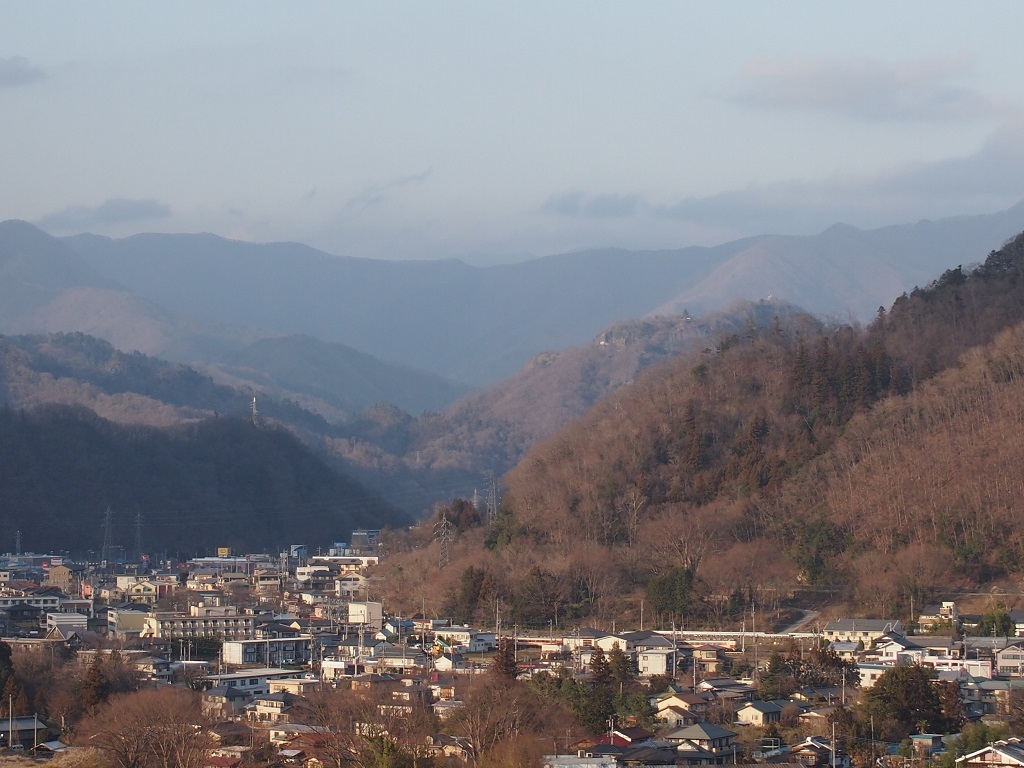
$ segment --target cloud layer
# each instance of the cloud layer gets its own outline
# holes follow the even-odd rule
[[[344,207],[346,211],[353,211],[377,205],[386,200],[389,194],[400,188],[415,185],[428,180],[433,175],[433,168],[429,167],[421,173],[395,178],[381,184],[370,185],[359,194],[348,200]]]
[[[789,181],[740,189],[703,197],[692,197],[670,202],[654,202],[632,193],[587,194],[579,190],[551,196],[540,207],[540,213],[550,216],[593,221],[613,217],[642,220],[672,220],[732,231],[736,236],[768,232],[812,233],[839,221],[867,227],[966,213],[992,212],[1024,200],[1024,121],[1011,121],[1007,123],[976,152],[967,156],[904,166],[879,175],[800,181]]]
[[[542,212],[564,216],[595,218],[617,218],[634,216],[639,213],[643,203],[639,195],[631,194],[606,194],[588,195],[580,191],[573,191],[550,197],[541,207]]]
[[[11,88],[32,83],[44,79],[46,75],[42,70],[31,65],[27,58],[19,56],[7,58],[0,58],[0,89]]]
[[[166,218],[171,216],[172,212],[169,206],[154,199],[136,199],[114,198],[94,207],[80,206],[69,207],[46,215],[36,222],[39,227],[53,233],[78,233],[112,225]]]
[[[864,120],[971,120],[1006,114],[1010,104],[980,91],[958,84],[969,77],[973,64],[971,56],[959,55],[950,57],[904,62],[886,62],[866,58],[843,60],[756,57],[749,62],[742,72],[744,84],[732,98],[735,102],[751,106],[776,109],[815,111]]]

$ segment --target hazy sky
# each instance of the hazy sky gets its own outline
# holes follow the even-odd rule
[[[810,233],[839,221],[862,227],[1000,210],[1024,199],[1024,61],[1019,42],[1024,6],[1021,2],[578,2],[174,2],[24,2],[0,5],[0,218],[26,218],[54,234],[207,231],[245,240],[299,240],[338,254],[387,258],[457,257],[481,263],[597,246],[666,247],[716,243],[761,232]]]

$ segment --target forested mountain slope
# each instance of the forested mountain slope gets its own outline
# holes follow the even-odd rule
[[[479,392],[470,393],[438,415],[420,419],[406,451],[414,451],[424,465],[457,466],[480,474],[497,469],[503,471],[516,463],[532,445],[583,415],[590,407],[621,387],[631,384],[643,370],[670,358],[712,347],[722,335],[762,330],[803,312],[798,308],[780,301],[739,302],[725,310],[694,318],[688,314],[631,321],[611,326],[586,345],[540,354],[516,374]]]
[[[599,404],[582,419],[534,448],[507,476],[503,512],[489,529],[466,526],[455,543],[456,561],[436,574],[431,594],[447,594],[447,605],[463,615],[493,611],[494,599],[505,600],[516,622],[542,624],[559,618],[609,618],[637,608],[641,596],[661,623],[729,623],[750,599],[761,604],[795,585],[830,586],[874,613],[898,612],[914,597],[925,600],[937,588],[1019,578],[1022,561],[1018,515],[1024,492],[1012,469],[1024,460],[1024,441],[1017,435],[1024,402],[1021,375],[1024,365],[1024,235],[990,256],[977,270],[950,269],[928,287],[900,299],[866,331],[842,326],[825,331],[793,320],[767,332],[725,337],[711,352],[671,361]],[[426,570],[436,552],[422,540],[407,556]],[[415,536],[394,546],[416,546]]]
[[[0,403],[19,409],[29,409],[52,404],[87,407],[101,417],[118,423],[157,426],[170,426],[220,415],[246,415],[251,409],[251,393],[215,383],[208,377],[188,366],[157,359],[136,352],[124,353],[105,341],[82,333],[0,336]],[[291,403],[260,397],[259,409],[264,416],[284,422],[299,430],[306,429],[322,432],[330,428],[322,418]]]
[[[288,544],[285,538],[326,543],[345,539],[354,526],[378,527],[407,520],[393,506],[342,473],[281,427],[282,422],[313,444],[331,434],[328,423],[291,403],[264,398],[258,402],[260,427],[253,427],[249,395],[216,383],[189,367],[115,349],[105,341],[79,333],[0,338],[0,521],[11,536],[20,529],[26,547],[68,549],[82,555],[101,546],[99,520],[109,504],[120,522],[122,546],[135,541],[128,531],[137,513],[145,518],[146,552],[204,552],[218,545],[252,550]]]
[[[77,556],[96,555],[103,544],[102,518],[108,505],[115,515],[115,542],[132,558],[136,516],[141,514],[144,552],[177,555],[211,554],[217,546],[229,546],[238,551],[276,551],[287,544],[346,540],[354,527],[377,527],[404,522],[404,518],[382,500],[358,484],[334,472],[289,433],[269,425],[256,426],[248,419],[222,417],[171,429],[117,426],[80,407],[49,406],[30,411],[0,410],[0,522],[9,539],[3,546],[13,552],[15,531],[21,531],[23,547],[43,551],[70,551]]]

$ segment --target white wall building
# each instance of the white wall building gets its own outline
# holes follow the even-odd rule
[[[460,652],[481,653],[495,650],[497,646],[495,633],[491,632],[483,632],[467,626],[452,626],[440,628],[436,632],[436,636],[453,649]]]
[[[277,668],[255,668],[234,673],[214,675],[208,675],[204,680],[204,685],[209,687],[224,686],[229,686],[254,696],[269,694],[269,680],[294,678],[295,671]]]
[[[378,602],[363,601],[349,603],[348,624],[355,624],[364,625],[377,631],[381,631],[383,624],[383,613],[382,604]]]
[[[267,666],[308,664],[312,659],[313,637],[308,635],[293,637],[224,641],[222,655],[224,663],[234,665],[249,665],[262,664]]]
[[[671,665],[676,652],[666,650],[648,650],[637,653],[637,663],[640,677],[650,677],[660,675],[672,675]]]
[[[46,615],[46,626],[47,632],[57,627],[65,634],[70,631],[81,633],[87,632],[87,626],[88,618],[84,615],[77,613],[56,613],[48,612]]]
[[[237,610],[234,606],[208,606],[201,604],[190,608],[189,614],[174,612],[161,612],[149,614],[146,618],[141,636],[148,637],[170,639],[205,638],[240,639],[249,639],[254,637],[255,629],[255,617],[251,615],[238,615]]]

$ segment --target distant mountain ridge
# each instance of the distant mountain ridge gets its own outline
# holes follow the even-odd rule
[[[440,409],[465,392],[467,387],[402,366],[392,366],[346,346],[287,336],[277,331],[249,327],[233,322],[209,321],[158,303],[132,292],[119,282],[101,275],[64,243],[23,221],[0,222],[0,334],[80,332],[105,339],[118,348],[196,365],[219,381],[240,388],[304,402],[330,417],[348,416],[381,400],[393,402],[413,413]],[[313,377],[305,383],[304,374]]]
[[[98,289],[108,289],[116,287],[115,283],[99,274],[79,256],[60,242],[26,222],[11,220],[0,222],[0,313],[0,323],[7,323],[35,310],[69,289],[88,287]]]
[[[545,346],[502,383],[449,404],[465,390],[437,377],[385,364],[351,348],[314,337],[227,323],[216,317],[199,317],[130,291],[86,262],[67,245],[20,221],[0,227],[0,269],[5,269],[2,290],[47,286],[18,318],[0,329],[95,327],[122,349],[161,347],[214,379],[177,404],[150,382],[112,390],[74,373],[51,381],[49,363],[18,382],[21,402],[46,403],[41,392],[60,392],[54,402],[81,404],[122,422],[161,425],[237,411],[247,392],[258,394],[267,413],[407,512],[417,514],[439,499],[472,492],[488,471],[500,476],[534,444],[581,415],[610,393],[631,383],[638,372],[661,359],[715,348],[721,336],[765,332],[775,319],[793,317],[800,311],[777,296],[715,315],[699,316],[698,296],[677,314],[606,323],[580,343]],[[206,261],[214,265],[201,274],[222,278],[220,271],[235,264],[252,284],[241,302],[254,310],[253,296],[267,294],[274,277],[280,277],[277,292],[289,300],[270,308],[284,318],[294,285],[299,299],[313,295],[307,315],[322,322],[354,295],[361,310],[381,304],[379,288],[411,269],[421,286],[406,285],[401,294],[407,298],[426,288],[437,293],[416,327],[419,342],[396,331],[392,344],[416,345],[435,333],[434,345],[419,352],[455,356],[489,340],[489,329],[510,322],[533,306],[536,316],[527,327],[504,326],[497,339],[511,339],[523,350],[540,345],[536,330],[564,315],[576,318],[567,335],[630,302],[646,308],[654,283],[662,280],[659,297],[676,290],[667,273],[698,267],[714,275],[717,261],[735,266],[760,254],[773,254],[808,285],[826,280],[812,269],[814,257],[825,262],[827,253],[853,253],[867,241],[897,242],[903,271],[924,270],[936,240],[997,236],[1016,212],[1001,215],[913,225],[877,234],[837,225],[816,238],[797,238],[793,247],[779,255],[787,239],[766,236],[693,252],[694,260],[680,259],[677,251],[638,255],[616,250],[548,257],[522,269],[520,264],[481,270],[452,261],[430,264],[339,259],[302,246],[232,243],[213,236],[139,236],[140,243],[152,240],[168,251],[152,260],[140,255],[126,275],[135,281],[160,283],[147,275],[153,265],[169,269],[185,245],[199,248],[179,264],[182,290],[186,274],[200,293],[208,288],[184,267]],[[491,298],[496,312],[477,317],[456,300],[445,300],[452,276],[503,276],[504,299]],[[876,247],[867,261],[848,258],[833,267],[837,289],[872,275],[884,282],[894,274]],[[121,260],[124,242],[86,236],[70,239],[91,243],[104,252],[113,243]],[[354,286],[330,282],[342,270],[362,271]],[[145,370],[185,382],[179,373],[146,362]],[[320,270],[310,274],[280,257],[283,252]],[[377,332],[369,315],[350,324],[362,332]],[[507,353],[504,366],[517,356],[492,340],[491,354]],[[224,297],[225,305],[247,291],[234,287]],[[611,289],[606,271],[625,288]],[[561,290],[568,299],[549,307]],[[230,259],[216,255],[227,242]],[[529,302],[541,295],[539,308]]]
[[[139,235],[117,240],[86,234],[63,239],[91,268],[159,306],[213,323],[230,323],[344,344],[386,360],[477,386],[512,374],[538,353],[582,344],[612,324],[648,316],[723,309],[737,299],[757,300],[773,296],[819,314],[866,321],[878,309],[968,254],[994,250],[1024,227],[1024,203],[997,214],[943,219],[866,231],[839,224],[811,237],[764,235],[715,246],[658,251],[597,250],[554,255],[516,264],[477,268],[458,261],[380,261],[333,256],[296,243],[251,244],[209,235]]]
[[[632,252],[612,250],[549,257],[514,265],[478,268],[453,260],[429,262],[380,261],[334,257],[294,243],[255,245],[203,235],[139,235],[118,241],[89,235],[63,239],[102,274],[114,275],[135,293],[160,305],[214,322],[230,322],[315,337],[369,352],[376,357],[472,384],[492,382],[512,373],[537,353],[580,343],[615,321],[638,318],[655,306],[650,297],[670,298],[669,288],[716,257],[712,249],[691,249],[682,260],[676,252]]]
[[[221,381],[238,380],[278,398],[289,399],[329,418],[343,419],[369,405],[380,401],[386,392],[388,399],[413,414],[436,410],[468,391],[468,387],[435,376],[399,366],[385,364],[370,355],[347,347],[300,335],[275,337],[260,339],[243,348],[229,351],[219,357],[217,361],[197,366]]]
[[[676,314],[685,307],[701,312],[739,298],[753,299],[772,295],[790,300],[817,315],[867,321],[880,306],[889,306],[896,297],[930,281],[936,273],[963,259],[963,254],[982,254],[998,248],[1024,228],[1024,201],[1006,211],[990,215],[957,217],[865,230],[837,223],[818,235],[800,237],[773,235],[753,239],[748,246],[699,281],[656,309],[653,314]]]

